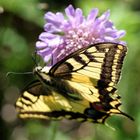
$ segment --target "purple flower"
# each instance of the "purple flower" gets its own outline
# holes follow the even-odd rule
[[[84,17],[81,9],[77,8],[78,9],[74,9],[72,5],[69,5],[65,10],[66,15],[66,19],[62,13],[58,12],[55,14],[51,12],[47,12],[45,15],[45,19],[47,23],[45,24],[44,28],[44,32],[40,34],[39,39],[36,44],[37,52],[43,59],[46,63],[46,65],[51,66],[52,66],[64,58],[71,53],[79,49],[90,45],[93,44],[101,42],[111,42],[125,44],[125,42],[118,40],[125,35],[125,31],[123,30],[118,30],[114,27],[112,22],[109,20],[110,12],[109,10],[104,13],[99,17],[97,17],[98,13],[98,9],[94,8],[96,9],[91,10],[91,11],[87,17]]]

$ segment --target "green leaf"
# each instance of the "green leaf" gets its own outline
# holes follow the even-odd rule
[[[8,11],[13,13],[26,20],[36,23],[38,25],[42,26],[44,21],[43,19],[44,13],[37,7],[39,7],[38,4],[39,4],[38,0],[0,0],[0,4],[2,8],[3,6],[4,10],[4,11]]]
[[[9,70],[15,70],[15,68],[20,70],[21,69],[22,69],[27,66],[27,59],[29,63],[30,62],[29,53],[29,47],[25,39],[20,35],[12,28],[8,27],[4,27],[0,29],[0,42],[1,46],[0,51],[0,55],[1,55],[3,60],[2,62],[4,66],[5,67]],[[29,57],[29,61],[28,59]]]

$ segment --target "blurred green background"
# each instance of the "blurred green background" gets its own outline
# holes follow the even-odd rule
[[[140,0],[70,0],[72,1],[62,0],[0,0],[0,139],[3,140],[140,140],[140,37]],[[122,98],[123,105],[122,106],[122,110],[123,110],[135,118],[134,123],[126,118],[119,116],[114,116],[107,120],[107,123],[116,129],[115,131],[106,126],[97,124],[85,123],[81,124],[74,121],[70,121],[64,120],[59,122],[53,121],[24,120],[17,119],[14,105],[20,94],[20,89],[23,89],[29,82],[33,80],[33,75],[28,75],[22,74],[20,75],[12,74],[6,77],[7,72],[23,72],[31,71],[35,65],[34,61],[32,59],[32,54],[34,54],[35,48],[35,43],[38,39],[39,34],[43,31],[43,27],[44,21],[43,16],[46,11],[63,11],[69,4],[73,4],[75,7],[79,7],[83,9],[85,15],[87,15],[91,9],[97,7],[100,11],[102,13],[108,9],[112,10],[110,19],[115,23],[117,29],[124,29],[128,32],[124,38],[128,45],[128,53],[125,60],[121,80],[118,86],[118,91]]]

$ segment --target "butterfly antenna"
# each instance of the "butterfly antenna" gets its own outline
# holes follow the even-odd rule
[[[38,65],[37,61],[38,63],[37,58],[37,49],[35,49],[35,51],[32,55],[32,59],[35,64],[36,68]]]
[[[7,72],[6,77],[9,77],[9,75],[13,74],[17,75],[21,75],[26,74],[24,75],[28,74],[26,75],[33,74],[33,72]]]

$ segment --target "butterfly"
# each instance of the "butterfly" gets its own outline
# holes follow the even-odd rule
[[[127,51],[127,47],[119,44],[113,43],[100,43],[91,45],[78,50],[71,54],[66,57],[57,63],[50,69],[47,66],[43,67],[39,66],[34,69],[34,74],[38,79],[29,84],[23,91],[22,95],[18,99],[16,103],[16,108],[18,112],[20,118],[33,118],[50,120],[60,120],[64,118],[76,120],[83,122],[87,121],[95,123],[104,123],[107,118],[112,115],[116,114],[120,114],[128,117],[133,120],[133,118],[128,115],[120,110],[121,100],[120,102],[120,97],[116,92],[116,86],[120,78],[121,70],[123,62],[125,56]]]

